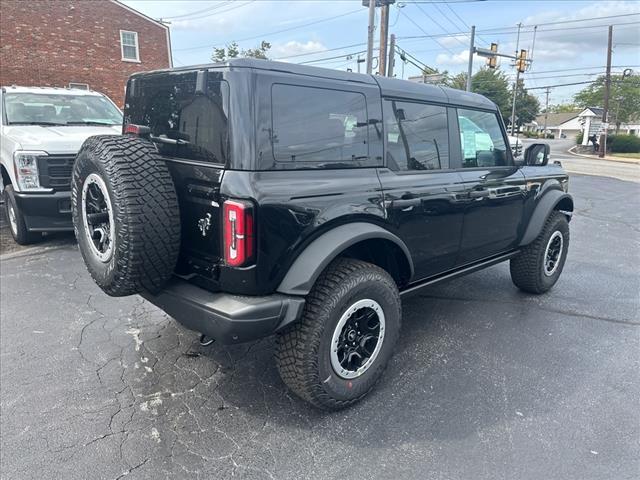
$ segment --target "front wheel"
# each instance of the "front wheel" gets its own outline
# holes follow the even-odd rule
[[[12,236],[16,242],[21,245],[27,245],[35,242],[42,238],[42,234],[38,232],[30,232],[27,228],[23,213],[19,208],[15,199],[14,192],[12,185],[7,185],[4,190],[5,200],[5,211],[7,219],[9,223],[10,229]]]
[[[529,245],[524,248],[519,254],[510,261],[510,271],[513,283],[520,289],[528,293],[541,294],[552,288],[559,278],[563,269],[567,256],[569,244],[569,225],[566,215],[554,210],[547,220],[540,235]]]
[[[307,299],[302,319],[278,335],[276,357],[278,369],[283,380],[294,393],[317,407],[328,410],[335,410],[349,406],[364,397],[374,386],[380,378],[392,354],[399,335],[401,322],[401,304],[397,286],[389,274],[377,266],[358,260],[340,258],[332,263],[318,279]]]

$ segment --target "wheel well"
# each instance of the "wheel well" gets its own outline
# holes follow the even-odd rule
[[[562,199],[555,205],[554,209],[555,211],[559,211],[565,213],[569,220],[571,217],[571,213],[572,213],[574,209],[574,205],[572,199],[566,197]]]
[[[405,285],[410,281],[411,269],[408,259],[402,249],[392,241],[383,239],[368,239],[355,244],[347,248],[340,256],[356,259],[368,262],[376,265],[388,272],[400,288]]]
[[[9,185],[11,185],[11,180],[7,171],[3,164],[0,169],[1,171],[2,181],[3,187],[5,187]]]

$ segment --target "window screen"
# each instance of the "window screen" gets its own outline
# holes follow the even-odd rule
[[[447,111],[445,107],[409,102],[385,100],[384,104],[385,132],[387,137],[386,150],[387,166],[393,170],[435,170],[449,167],[448,123],[447,116]]]
[[[480,167],[505,166],[509,164],[506,153],[507,149],[502,131],[496,114],[492,112],[458,109],[458,119],[463,157],[463,167],[469,168]]]
[[[122,58],[128,60],[139,60],[138,41],[137,32],[121,31],[121,38]]]
[[[360,93],[309,87],[276,84],[272,88],[272,126],[271,141],[276,168],[332,168],[366,166],[369,156],[369,134],[365,96]]]

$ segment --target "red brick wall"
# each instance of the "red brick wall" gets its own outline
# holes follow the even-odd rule
[[[67,87],[70,82],[88,83],[91,89],[107,94],[116,104],[123,105],[125,82],[131,73],[170,67],[166,29],[108,0],[0,0],[0,85],[45,86]],[[140,64],[122,60],[120,42],[120,29],[138,32]]]

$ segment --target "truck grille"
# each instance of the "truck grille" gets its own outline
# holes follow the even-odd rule
[[[58,191],[69,191],[71,186],[71,177],[73,165],[75,158],[75,154],[55,154],[46,156],[40,157],[38,162],[40,185],[45,188],[51,188]]]

